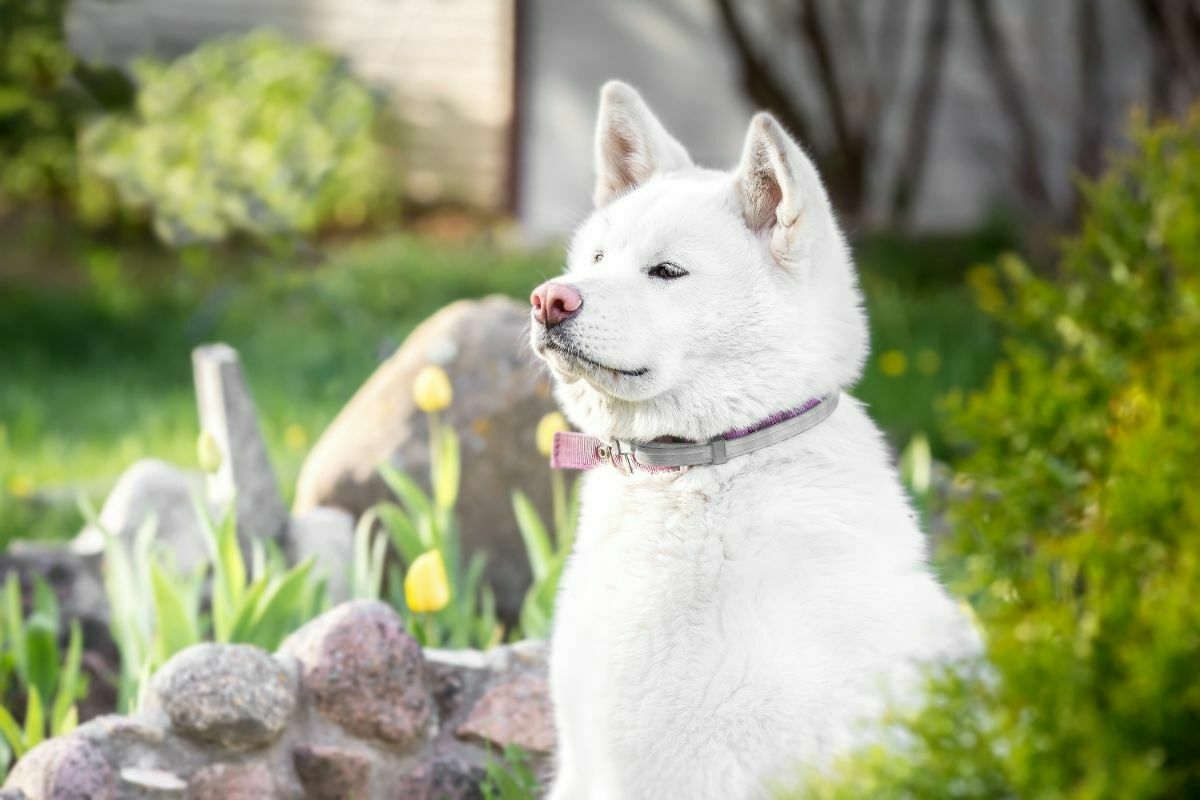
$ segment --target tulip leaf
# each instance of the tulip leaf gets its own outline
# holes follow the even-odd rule
[[[543,581],[550,569],[550,562],[553,556],[553,547],[546,528],[533,504],[523,492],[516,490],[512,496],[513,507],[535,582]]]
[[[155,613],[159,663],[164,662],[173,655],[194,644],[199,640],[194,615],[189,609],[180,591],[163,571],[156,560],[152,558],[150,566],[153,604]]]
[[[20,726],[6,707],[0,704],[0,732],[14,755],[18,759],[22,757],[26,751],[25,738]]]

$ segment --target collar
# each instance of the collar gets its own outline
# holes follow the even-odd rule
[[[617,440],[606,441],[591,435],[574,432],[555,433],[551,456],[551,468],[589,470],[607,463],[628,475],[637,472],[645,473],[682,472],[693,466],[716,465],[784,441],[813,428],[829,417],[837,407],[839,392],[827,396],[812,398],[797,408],[775,414],[749,427],[733,429],[706,442],[698,443],[639,443]]]

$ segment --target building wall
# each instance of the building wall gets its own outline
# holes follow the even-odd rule
[[[172,58],[215,36],[262,27],[274,28],[296,38],[321,44],[344,56],[361,77],[387,90],[402,124],[404,173],[410,193],[421,200],[456,199],[490,210],[506,208],[509,198],[509,157],[514,73],[513,0],[74,0],[67,25],[73,48],[85,58],[119,64],[141,54]]]

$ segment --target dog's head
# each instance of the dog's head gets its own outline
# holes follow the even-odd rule
[[[848,386],[858,378],[867,350],[866,323],[852,261],[815,166],[774,118],[763,112],[752,119],[739,166],[730,173],[698,168],[631,87],[612,81],[602,91],[595,149],[596,171],[595,210],[573,236],[565,274],[536,288],[532,297],[532,346],[556,376],[558,398],[575,425],[596,435],[643,440],[669,435],[702,440],[799,405],[809,398]]]

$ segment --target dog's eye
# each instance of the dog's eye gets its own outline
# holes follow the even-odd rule
[[[670,262],[663,262],[649,269],[647,274],[651,277],[666,280],[678,279],[687,275],[687,271],[677,265]]]

